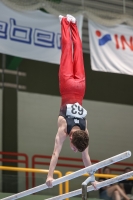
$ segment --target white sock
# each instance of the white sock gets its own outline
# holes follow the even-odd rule
[[[65,16],[59,15],[59,18],[60,22],[63,20],[61,19]]]
[[[67,14],[67,19],[70,23],[70,21],[74,23],[76,23],[76,18],[69,14]]]

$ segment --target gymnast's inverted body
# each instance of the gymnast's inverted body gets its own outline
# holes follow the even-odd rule
[[[75,152],[82,152],[82,159],[85,167],[91,165],[90,157],[88,153],[89,149],[89,133],[87,127],[87,122],[86,118],[87,112],[82,106],[82,103],[85,92],[85,73],[84,66],[82,49],[82,45],[78,31],[76,20],[73,16],[69,15],[65,17],[60,15],[59,17],[61,25],[61,49],[62,49],[60,65],[59,70],[59,85],[61,97],[61,104],[60,111],[58,119],[58,130],[55,139],[55,143],[53,152],[49,168],[49,172],[47,178],[46,183],[48,187],[52,187],[53,175],[58,159],[61,150],[64,142],[68,136],[70,140],[70,148]],[[96,190],[96,181],[92,183],[92,184]]]

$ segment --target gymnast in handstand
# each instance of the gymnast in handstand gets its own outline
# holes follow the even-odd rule
[[[84,68],[82,48],[82,44],[79,36],[78,29],[76,24],[76,20],[73,16],[69,15],[65,17],[60,15],[59,17],[61,25],[61,44],[62,50],[60,66],[59,71],[59,85],[61,97],[61,104],[60,111],[58,119],[58,130],[55,139],[54,151],[53,152],[49,168],[49,172],[47,178],[46,183],[48,187],[52,187],[53,175],[58,159],[61,150],[64,142],[68,136],[70,140],[70,148],[75,152],[82,152],[82,159],[85,166],[86,167],[91,165],[90,157],[88,153],[89,137],[89,133],[87,127],[87,122],[86,118],[87,112],[82,106],[82,103],[85,92],[85,73]],[[91,183],[96,190],[96,182]]]

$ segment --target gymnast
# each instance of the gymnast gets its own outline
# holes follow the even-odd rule
[[[61,97],[61,104],[60,111],[58,119],[58,130],[55,139],[55,143],[53,152],[52,157],[50,162],[49,171],[46,181],[47,187],[52,187],[53,175],[58,159],[61,150],[64,142],[68,136],[70,140],[70,148],[75,152],[82,152],[82,159],[85,167],[90,166],[91,162],[90,157],[88,153],[89,137],[89,133],[87,127],[87,122],[86,118],[87,112],[82,106],[82,102],[85,92],[85,73],[84,68],[82,48],[82,44],[79,35],[76,23],[76,19],[72,16],[68,15],[64,17],[60,15],[59,17],[61,25],[61,45],[62,49],[60,65],[59,72],[59,85]],[[96,181],[91,183],[96,190]]]

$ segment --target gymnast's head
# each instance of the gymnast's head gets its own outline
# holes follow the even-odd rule
[[[87,132],[82,130],[76,130],[78,131],[74,131],[73,133],[70,133],[70,145],[71,149],[75,152],[82,152],[88,147],[89,143],[89,136]]]

